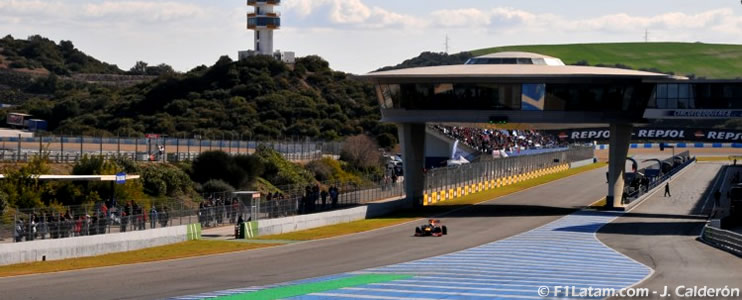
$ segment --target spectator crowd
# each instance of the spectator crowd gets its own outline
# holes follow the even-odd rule
[[[158,227],[167,227],[170,220],[169,209],[164,205],[158,210],[154,205],[148,212],[136,203],[131,201],[122,206],[118,206],[114,203],[99,203],[95,205],[93,213],[74,213],[71,209],[67,209],[65,213],[53,212],[33,212],[29,214],[22,214],[15,222],[13,231],[14,239],[17,242],[41,239],[52,239],[103,234],[110,233],[113,226],[117,227],[119,232],[124,232],[132,230],[142,230],[147,229],[146,223],[149,219],[149,229]]]
[[[451,138],[456,139],[482,153],[491,153],[495,150],[503,150],[509,153],[517,153],[522,150],[534,149],[551,148],[560,146],[558,140],[555,136],[545,134],[541,132],[532,130],[517,130],[491,129],[433,125],[432,128],[445,135]]]

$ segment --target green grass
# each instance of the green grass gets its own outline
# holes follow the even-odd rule
[[[270,244],[237,243],[226,241],[218,241],[196,240],[175,244],[138,250],[127,252],[115,253],[98,256],[52,261],[17,264],[4,266],[0,266],[0,277],[64,271],[100,267],[156,261],[208,255],[239,251],[274,246]]]
[[[584,59],[591,65],[601,64],[614,65],[618,63],[630,66],[635,69],[646,68],[655,68],[665,72],[673,72],[678,75],[692,74],[709,78],[736,78],[742,76],[742,45],[691,43],[598,43],[594,44],[537,45],[507,46],[475,50],[471,53],[476,56],[501,51],[520,51],[535,52],[560,58],[567,64],[573,64]]]

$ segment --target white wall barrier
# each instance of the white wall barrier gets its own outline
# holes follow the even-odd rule
[[[590,165],[596,162],[596,160],[594,159],[588,159],[586,160],[578,161],[570,163],[569,166],[570,169],[577,168],[585,166]]]
[[[404,198],[370,203],[366,205],[352,208],[326,212],[272,219],[258,221],[258,235],[261,236],[285,233],[338,224],[351,222],[384,215],[392,212],[404,206],[405,202]]]
[[[192,224],[147,230],[101,235],[87,236],[59,239],[38,240],[25,242],[0,244],[0,265],[5,265],[48,260],[56,260],[100,255],[118,252],[122,252],[177,243],[200,238],[200,224]]]

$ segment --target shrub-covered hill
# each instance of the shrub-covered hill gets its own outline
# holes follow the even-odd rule
[[[340,137],[366,133],[377,138],[382,147],[396,143],[396,126],[379,123],[380,114],[372,85],[345,73],[333,71],[327,62],[316,56],[298,58],[293,68],[268,57],[253,57],[236,63],[224,55],[211,67],[201,66],[183,74],[166,74],[155,80],[125,89],[58,81],[52,75],[39,85],[54,95],[51,99],[35,99],[24,104],[22,108],[35,117],[48,120],[50,130],[58,134],[112,135],[133,136],[148,133],[158,133],[170,136],[190,136],[197,134],[207,137],[230,138],[276,139],[307,138],[332,140]]]
[[[76,73],[122,74],[124,72],[115,65],[108,64],[100,61],[84,53],[76,48],[71,41],[62,41],[57,44],[53,41],[38,35],[31,36],[26,40],[16,39],[8,35],[0,40],[0,54],[2,57],[0,65],[12,69],[26,69],[42,71],[43,70],[59,75],[70,75]]]

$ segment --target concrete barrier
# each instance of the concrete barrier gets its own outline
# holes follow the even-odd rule
[[[0,265],[5,265],[48,260],[56,260],[100,255],[118,252],[123,252],[199,239],[201,233],[200,224],[185,225],[139,231],[58,239],[40,240],[17,243],[0,244]]]
[[[586,160],[578,161],[570,163],[569,166],[570,169],[575,168],[577,168],[593,164],[594,162],[595,164],[595,159],[588,159]]]
[[[402,207],[405,205],[404,198],[396,198],[383,201],[373,202],[365,205],[347,209],[318,213],[265,220],[259,220],[257,223],[259,236],[287,233],[331,225],[351,222],[384,215]]]

